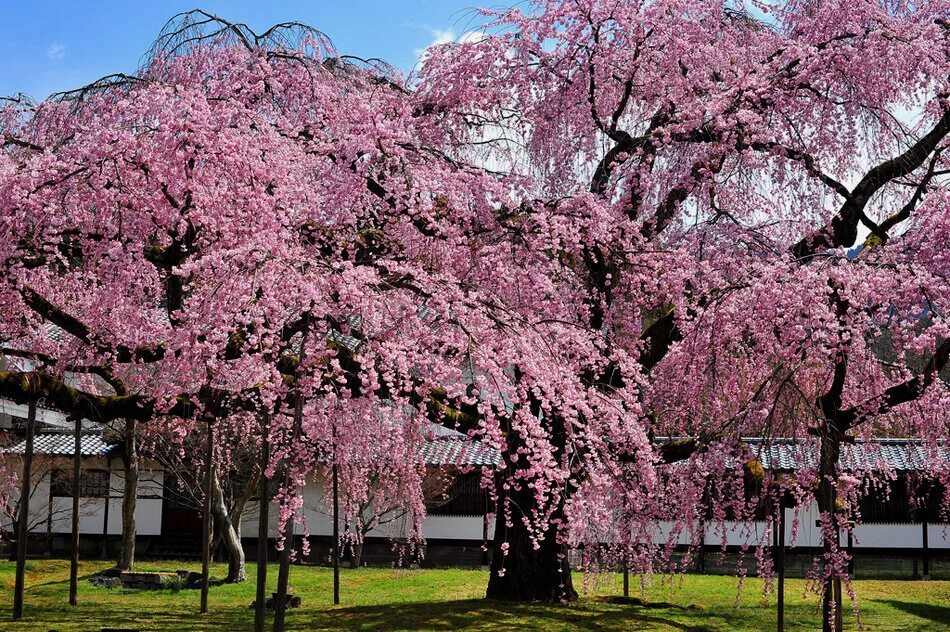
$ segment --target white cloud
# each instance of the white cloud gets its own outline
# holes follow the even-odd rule
[[[52,60],[57,60],[62,59],[65,55],[66,50],[66,46],[60,42],[56,41],[49,46],[46,51],[48,58]]]
[[[417,58],[421,58],[425,52],[430,47],[454,42],[461,43],[466,43],[480,40],[484,35],[479,31],[469,31],[460,35],[452,28],[442,29],[434,28],[427,26],[420,26],[430,33],[433,39],[426,47],[414,49],[414,52]]]

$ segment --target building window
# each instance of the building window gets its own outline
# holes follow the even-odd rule
[[[457,476],[443,493],[427,502],[427,511],[431,515],[480,516],[487,511],[487,491],[481,487],[481,474],[477,471]]]
[[[110,472],[108,470],[88,469],[81,472],[80,481],[80,496],[88,498],[108,497]],[[53,470],[51,484],[51,497],[72,497],[73,489],[73,481],[72,470]]]
[[[944,489],[939,482],[922,478],[914,474],[901,474],[893,481],[880,486],[863,489],[859,502],[862,523],[904,523],[939,522],[943,519],[940,514],[943,499]]]

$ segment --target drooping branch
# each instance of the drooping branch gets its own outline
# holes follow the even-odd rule
[[[946,339],[937,348],[925,366],[915,376],[888,388],[878,397],[842,411],[841,418],[850,427],[856,426],[867,420],[889,412],[896,407],[917,400],[931,386],[950,361],[950,339]]]
[[[59,308],[32,288],[23,286],[20,290],[21,295],[28,306],[41,317],[85,343],[91,346],[99,353],[112,354],[117,362],[121,363],[142,362],[154,362],[165,358],[165,351],[161,346],[150,345],[134,348],[123,345],[118,345],[113,348],[96,340],[89,327],[77,317]]]
[[[856,241],[858,224],[870,199],[886,185],[894,180],[909,175],[921,166],[935,151],[941,142],[950,132],[950,108],[945,108],[941,117],[931,130],[900,155],[877,165],[869,170],[855,187],[838,212],[827,225],[796,243],[791,251],[799,261],[806,261],[819,251],[830,248],[851,246]]]
[[[945,147],[934,151],[927,171],[916,187],[909,201],[896,213],[887,218],[872,230],[876,236],[884,242],[889,238],[889,231],[897,225],[908,219],[922,199],[937,173],[937,167]]]

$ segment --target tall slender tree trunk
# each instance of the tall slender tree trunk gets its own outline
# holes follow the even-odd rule
[[[212,482],[214,478],[214,443],[213,420],[208,417],[207,426],[205,464],[205,473],[203,506],[202,513],[203,517],[202,538],[202,578],[199,609],[201,614],[206,614],[208,610],[208,603],[210,580],[210,552],[212,524]]]
[[[277,587],[275,595],[273,628],[274,632],[284,632],[287,603],[287,598],[289,587],[289,579],[291,550],[294,545],[295,537],[294,531],[295,525],[295,516],[291,515],[287,520],[284,526],[284,544],[279,556]],[[290,477],[288,473],[285,477],[285,488],[290,486]]]
[[[829,421],[826,425],[827,431],[821,436],[819,462],[819,483],[817,497],[819,511],[831,521],[833,534],[830,538],[823,533],[823,550],[826,557],[838,549],[836,520],[837,480],[837,465],[840,454],[841,438],[839,431],[833,422]],[[825,578],[822,593],[823,632],[841,632],[842,624],[842,607],[840,577],[836,573]]]
[[[225,581],[231,583],[243,582],[247,579],[245,563],[245,556],[238,531],[235,527],[234,522],[227,509],[219,476],[216,472],[212,479],[212,511],[215,526],[218,532],[218,536],[226,552],[228,561],[228,573]]]
[[[122,521],[122,531],[119,554],[116,567],[121,570],[132,571],[134,566],[136,533],[135,515],[139,474],[136,431],[136,422],[130,419],[125,421],[123,464],[124,481],[121,513]]]
[[[25,566],[28,549],[30,502],[32,475],[33,450],[36,415],[36,402],[32,400],[29,404],[25,446],[25,452],[23,458],[23,472],[21,480],[21,496],[18,508],[16,551],[16,559],[15,582],[12,613],[13,620],[22,619],[25,584]]]
[[[284,544],[280,554],[278,572],[277,590],[275,594],[273,628],[274,632],[283,632],[285,628],[285,621],[287,605],[287,596],[289,585],[290,559],[291,548],[294,544],[295,515],[290,515],[284,527]],[[300,437],[304,403],[304,397],[301,391],[299,370],[305,365],[308,338],[310,333],[310,322],[311,316],[308,311],[304,316],[304,328],[302,334],[298,366],[294,386],[294,410],[291,437],[291,445]],[[284,463],[284,489],[291,489],[291,463]],[[293,493],[299,493],[295,488]],[[334,463],[336,457],[334,453]]]
[[[269,415],[265,414],[261,418],[261,442],[259,486],[259,499],[257,558],[256,597],[255,606],[255,632],[264,632],[266,625],[266,599],[267,565],[269,549],[269,516],[270,494],[267,473],[270,458],[269,441]]]

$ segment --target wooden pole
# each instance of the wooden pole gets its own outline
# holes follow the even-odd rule
[[[255,623],[255,632],[264,632],[266,624],[266,597],[267,567],[269,548],[268,544],[269,520],[269,480],[266,473],[269,462],[269,417],[265,413],[262,417],[262,436],[259,489],[259,518],[257,552],[257,573]]]
[[[29,525],[29,506],[30,502],[34,435],[36,415],[36,402],[30,401],[28,408],[25,449],[23,464],[23,476],[21,482],[21,497],[18,509],[17,542],[17,554],[12,619],[17,620],[22,619],[23,607],[25,572],[25,566]]]
[[[785,569],[785,508],[780,499],[777,540],[778,540],[777,555],[778,584],[777,593],[777,628],[778,632],[783,632],[784,628],[784,591]]]
[[[206,466],[203,511],[202,552],[202,581],[200,599],[200,613],[204,614],[208,613],[208,598],[210,578],[210,547],[212,523],[211,516],[212,485],[213,475],[213,428],[212,421],[208,420],[206,455]]]
[[[484,504],[482,526],[482,539],[483,543],[482,548],[482,566],[489,566],[488,540],[489,522],[488,516],[489,508],[489,494],[488,489],[485,489],[483,493],[483,500]]]
[[[847,550],[849,557],[847,571],[850,578],[854,579],[854,558],[853,549],[854,541],[853,536],[854,522],[852,522],[847,534]]]
[[[285,527],[285,542],[279,560],[277,591],[274,606],[275,611],[273,628],[274,632],[280,632],[284,630],[290,567],[290,550],[294,543],[294,516],[290,516]],[[301,432],[304,398],[300,384],[300,370],[304,365],[306,358],[306,347],[310,329],[310,312],[304,314],[304,322],[297,373],[294,386],[295,396],[295,404],[291,437],[291,445],[295,444]],[[291,481],[291,463],[284,464],[285,470],[285,489],[289,488]]]
[[[101,555],[104,559],[108,557],[108,530],[109,514],[111,502],[112,458],[107,456],[106,464],[107,462],[108,482],[104,510],[102,528],[102,534]]]
[[[835,606],[834,621],[834,628],[835,632],[842,632],[843,628],[843,605],[841,581],[841,577],[836,572],[833,579],[834,599]],[[836,547],[840,548],[840,529],[835,522],[834,536],[836,541]]]
[[[277,589],[274,607],[274,621],[273,628],[274,632],[284,632],[290,566],[290,555],[294,540],[294,516],[290,516],[285,527],[285,533],[284,546],[280,553],[279,562]],[[290,483],[289,469],[285,479],[287,481],[285,487]]]
[[[334,462],[332,468],[333,501],[333,601],[334,605],[339,605],[340,601],[340,586],[339,567],[340,557],[339,534],[339,502],[338,469],[334,455]]]
[[[73,470],[72,503],[72,530],[71,534],[72,546],[70,566],[69,604],[73,606],[77,605],[78,574],[80,534],[79,527],[80,518],[81,464],[82,457],[81,452],[81,419],[77,417],[74,421],[74,447]]]
[[[929,543],[928,524],[925,519],[922,523],[922,544],[923,566],[923,579],[930,579],[930,566]]]

